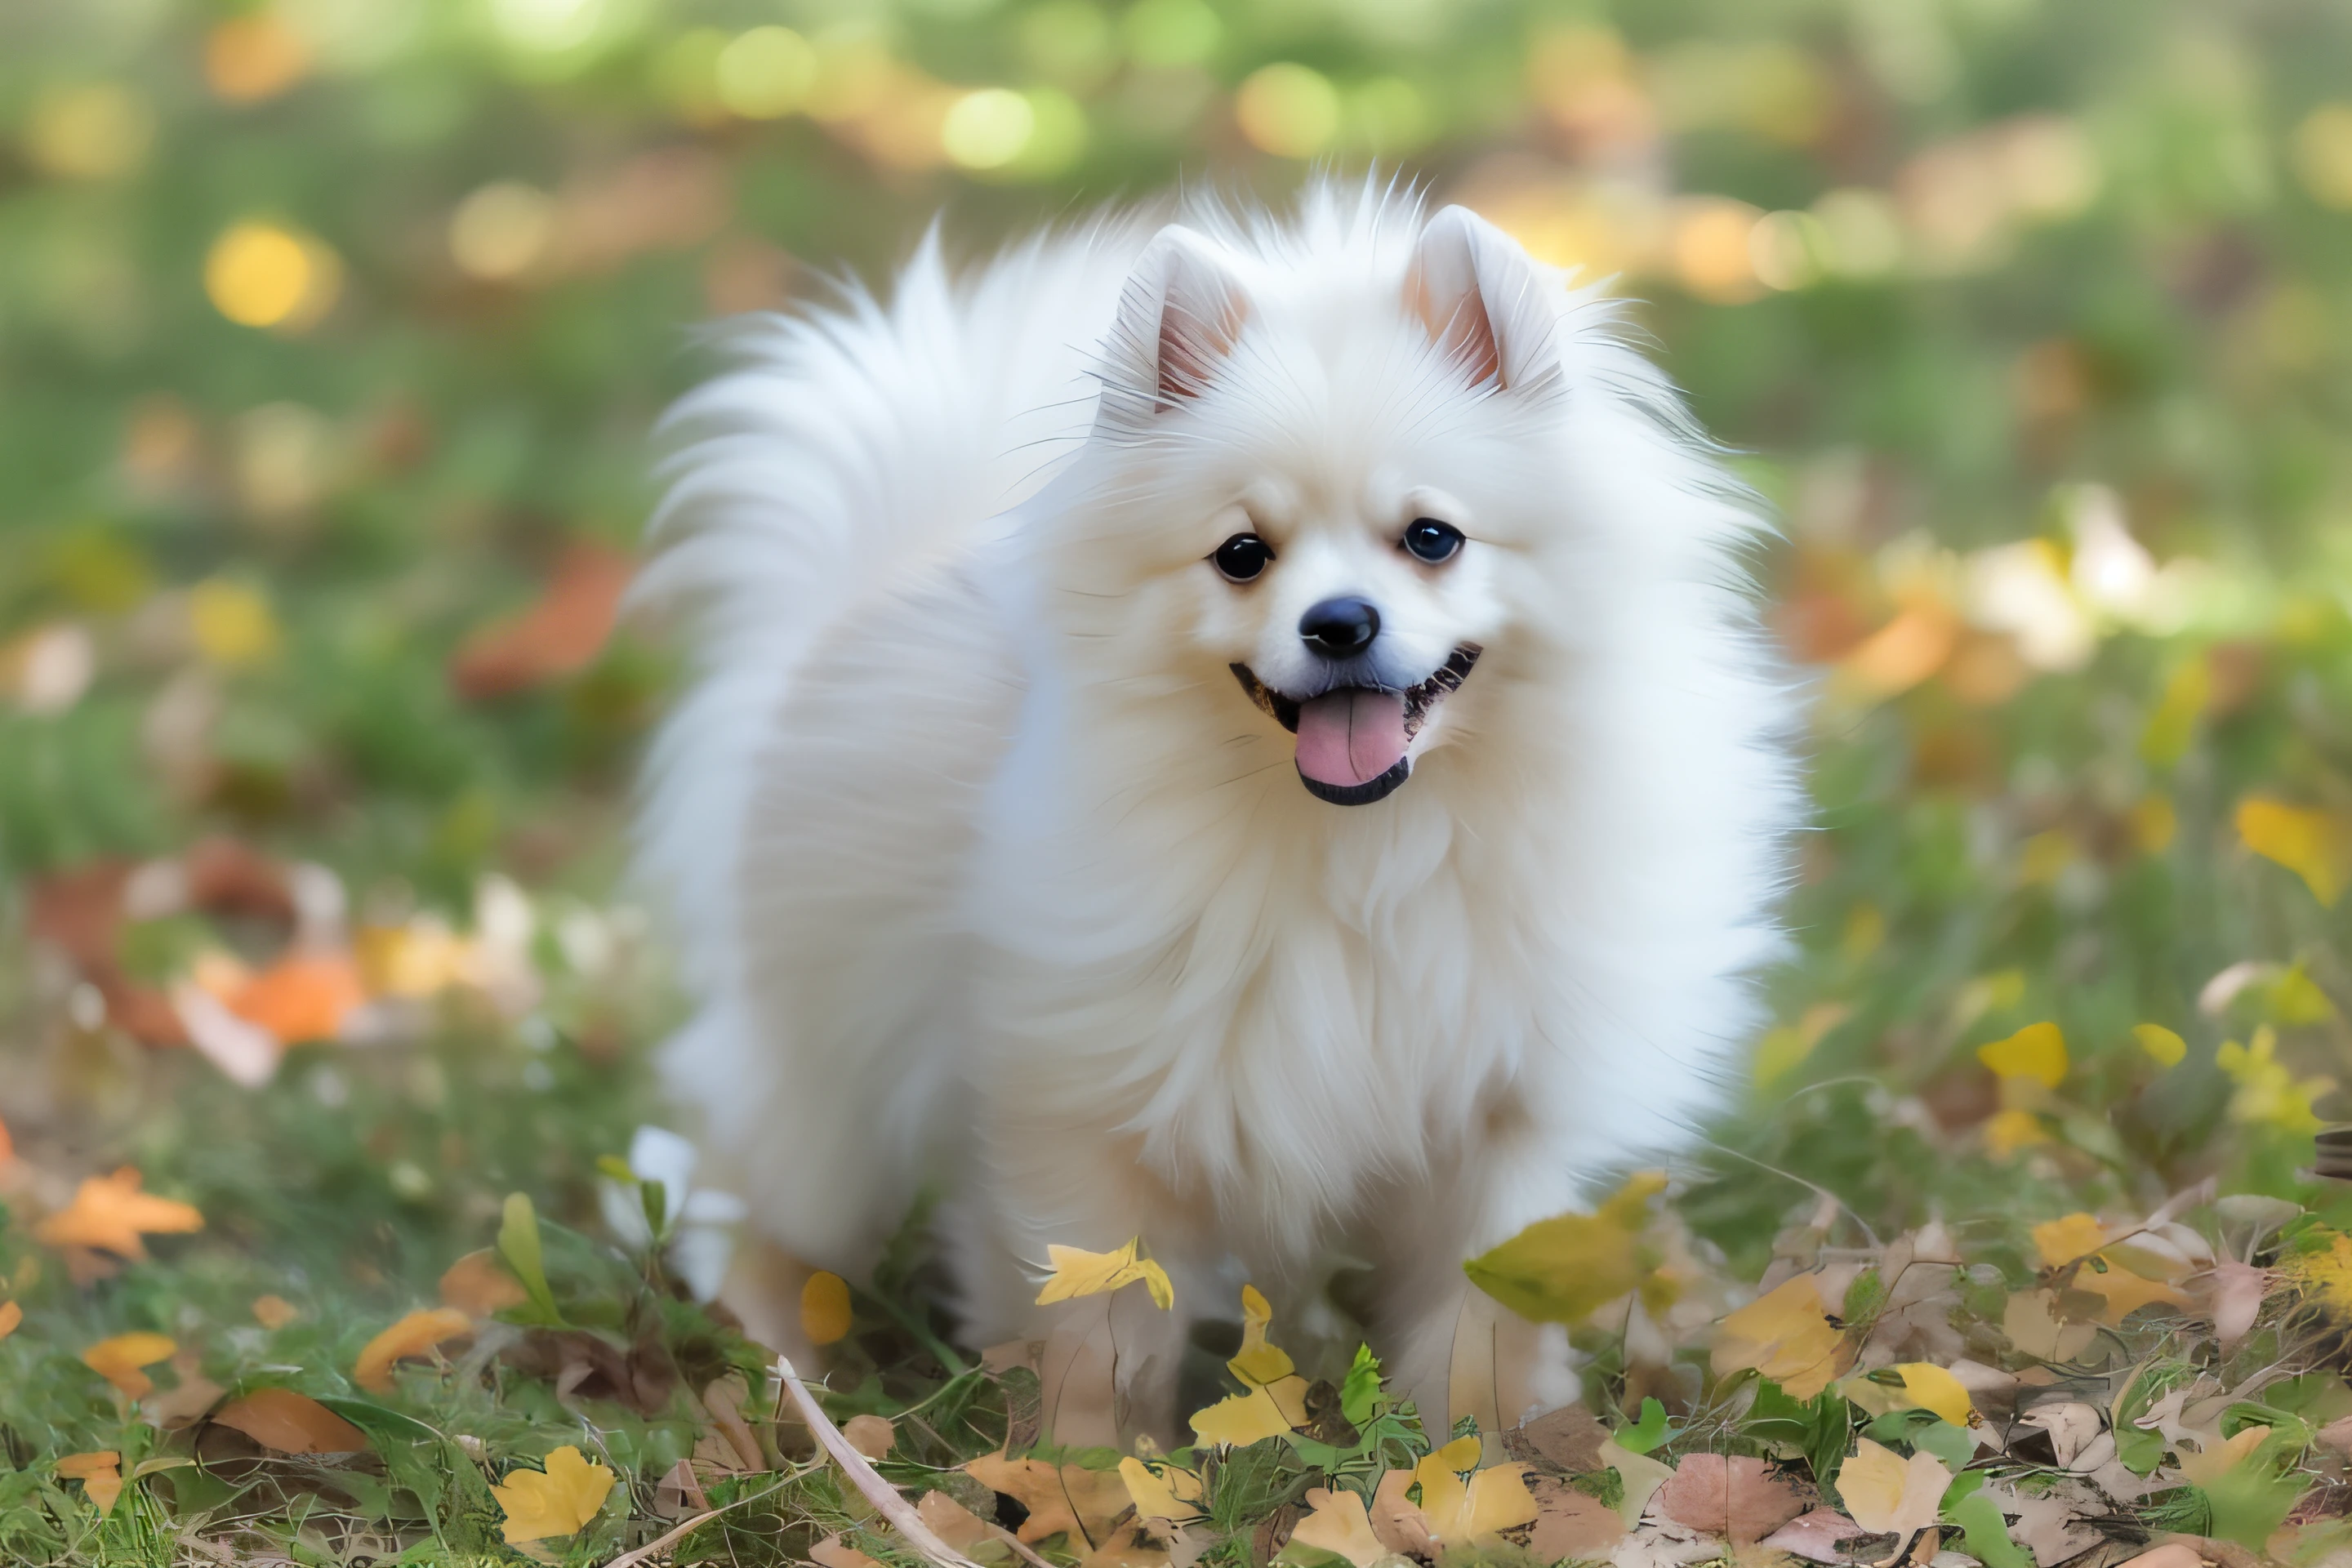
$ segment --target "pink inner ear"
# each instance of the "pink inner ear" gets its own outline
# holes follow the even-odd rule
[[[1426,268],[1415,280],[1413,307],[1434,341],[1446,354],[1463,365],[1474,385],[1491,379],[1499,384],[1503,382],[1502,357],[1486,306],[1472,273],[1467,289],[1442,293],[1434,290]]]
[[[1200,277],[1181,256],[1171,260],[1168,288],[1160,320],[1158,341],[1158,400],[1163,409],[1201,395],[1212,381],[1216,364],[1231,353],[1246,318],[1246,307],[1240,294],[1219,279]]]

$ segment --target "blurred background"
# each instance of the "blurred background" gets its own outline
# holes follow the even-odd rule
[[[1663,362],[1787,527],[1760,565],[1777,634],[1822,679],[1813,773],[1821,816],[1791,905],[1803,955],[1772,981],[1780,1016],[1714,1154],[1677,1173],[1691,1221],[1752,1276],[1801,1187],[1757,1179],[1751,1160],[1805,1175],[1895,1223],[2160,1194],[2201,1175],[2307,1197],[2311,1139],[2348,1068],[2339,897],[2352,871],[2352,9],[2321,0],[16,0],[0,9],[0,1103],[15,1147],[0,1269],[56,1320],[165,1328],[238,1319],[258,1288],[338,1316],[408,1305],[526,1189],[547,1215],[595,1224],[599,1157],[621,1156],[650,1108],[643,1058],[677,1006],[656,935],[617,885],[631,768],[678,668],[658,626],[617,630],[662,407],[710,365],[705,324],[881,279],[939,214],[954,251],[1181,182],[1280,199],[1315,167],[1395,169],[1630,297]],[[36,1241],[85,1176],[129,1163],[207,1218],[163,1260]],[[1995,1070],[1973,1047],[2046,1019],[2072,1047],[2056,1069]],[[62,1375],[45,1420],[84,1422]]]

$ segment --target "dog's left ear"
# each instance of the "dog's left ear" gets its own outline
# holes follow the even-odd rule
[[[1464,367],[1474,385],[1490,382],[1505,389],[1528,390],[1558,372],[1554,301],[1517,242],[1462,205],[1449,205],[1431,219],[1418,242],[1406,281],[1406,306],[1421,320],[1442,350]]]

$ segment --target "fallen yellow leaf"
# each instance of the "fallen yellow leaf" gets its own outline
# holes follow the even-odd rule
[[[2154,1023],[2142,1023],[2134,1026],[2133,1035],[2144,1051],[2160,1065],[2168,1068],[2178,1065],[2185,1057],[2187,1047],[2182,1037],[2171,1029]]]
[[[108,1176],[84,1179],[68,1206],[40,1221],[35,1227],[36,1239],[49,1247],[100,1249],[136,1262],[146,1258],[142,1234],[190,1233],[204,1228],[203,1215],[192,1205],[142,1192],[140,1173],[126,1165]]]
[[[1727,1315],[1719,1324],[1712,1359],[1717,1375],[1751,1368],[1777,1384],[1793,1399],[1812,1400],[1840,1374],[1852,1355],[1840,1331],[1830,1323],[1811,1277],[1800,1274],[1748,1305]]]
[[[1454,1440],[1425,1457],[1415,1466],[1414,1478],[1422,1491],[1421,1510],[1432,1536],[1441,1542],[1463,1542],[1535,1521],[1538,1507],[1524,1483],[1525,1464],[1508,1463],[1465,1476],[1475,1469],[1482,1452],[1481,1439],[1472,1436]]]
[[[109,1450],[79,1453],[64,1457],[58,1461],[57,1472],[61,1479],[82,1480],[86,1493],[102,1514],[110,1511],[121,1490],[119,1451]]]
[[[1837,1475],[1836,1489],[1852,1520],[1872,1533],[1892,1532],[1905,1539],[1936,1522],[1942,1497],[1953,1479],[1949,1469],[1929,1453],[1915,1453],[1907,1462],[1889,1449],[1865,1437],[1858,1440],[1857,1453],[1844,1461]]]
[[[128,1399],[136,1402],[154,1388],[153,1382],[140,1369],[172,1357],[178,1348],[174,1340],[154,1332],[136,1331],[114,1336],[93,1344],[82,1352],[81,1360],[120,1391]]]
[[[2294,806],[2275,800],[2252,796],[2239,803],[2234,820],[2242,841],[2252,851],[2297,873],[2321,905],[2331,908],[2340,898],[2352,869],[2352,826],[2331,812]]]
[[[2148,1305],[2160,1303],[2185,1309],[2190,1304],[2186,1293],[2166,1282],[2149,1280],[2105,1258],[2108,1266],[2103,1273],[2087,1265],[2075,1272],[2071,1288],[2100,1296],[2105,1302],[2100,1320],[2110,1325],[2119,1325],[2132,1312]]]
[[[1192,1415],[1189,1423],[1198,1443],[1240,1447],[1292,1431],[1297,1425],[1269,1388],[1260,1387],[1230,1396]]]
[[[1071,1549],[1082,1552],[1109,1540],[1112,1521],[1131,1504],[1125,1471],[1096,1471],[1074,1465],[1058,1466],[1036,1459],[1009,1459],[1002,1451],[967,1463],[962,1468],[983,1485],[1018,1500],[1030,1511],[1017,1532],[1021,1542],[1034,1544],[1058,1533],[1066,1534]]]
[[[1205,1485],[1198,1473],[1161,1459],[1150,1460],[1129,1456],[1121,1460],[1118,1470],[1139,1518],[1182,1525],[1204,1517]]]
[[[851,1298],[845,1279],[837,1274],[821,1270],[813,1273],[803,1286],[799,1309],[803,1333],[814,1346],[837,1342],[849,1333],[853,1321]]]
[[[2005,1038],[1978,1047],[1977,1055],[1981,1062],[2000,1077],[2031,1079],[2053,1089],[2058,1087],[2068,1072],[2069,1058],[2063,1032],[2055,1023],[2046,1021],[2029,1025]]]
[[[13,1300],[0,1304],[0,1339],[5,1339],[21,1324],[23,1314],[20,1304]]]
[[[2105,1230],[2094,1215],[2080,1212],[2032,1226],[2032,1236],[2043,1268],[2057,1268],[2096,1253],[2105,1242]]]
[[[1974,1413],[1972,1404],[1966,1388],[1950,1371],[1930,1363],[1901,1363],[1891,1369],[1902,1376],[1904,1394],[1911,1406],[1925,1409],[1955,1426],[1967,1427]]]
[[[1305,1401],[1308,1383],[1296,1373],[1292,1357],[1266,1341],[1273,1312],[1264,1295],[1246,1283],[1243,1288],[1244,1340],[1241,1349],[1226,1364],[1234,1376],[1245,1385],[1245,1390],[1196,1414],[1190,1422],[1199,1441],[1240,1447],[1305,1426],[1307,1420]]]
[[[299,1310],[275,1293],[258,1296],[250,1306],[253,1315],[263,1327],[273,1331],[284,1328],[299,1318]]]
[[[1153,1301],[1163,1310],[1172,1309],[1172,1283],[1161,1265],[1140,1256],[1140,1237],[1132,1237],[1121,1247],[1110,1253],[1096,1253],[1050,1243],[1048,1248],[1052,1273],[1035,1300],[1041,1305],[1115,1290],[1138,1280],[1145,1283]]]
[[[187,600],[190,629],[198,650],[213,662],[233,665],[255,662],[275,652],[280,635],[268,600],[253,587],[219,578],[210,578],[190,588]]]
[[[2052,1141],[2040,1117],[2029,1110],[2012,1108],[1997,1112],[1985,1122],[1982,1131],[1988,1147],[1994,1154],[2007,1156],[2019,1149]]]
[[[1343,1558],[1356,1568],[1368,1568],[1390,1553],[1374,1533],[1364,1500],[1351,1490],[1310,1489],[1304,1499],[1310,1510],[1293,1529],[1291,1542]]]
[[[354,1366],[354,1381],[368,1392],[382,1394],[392,1388],[392,1368],[400,1359],[426,1353],[446,1340],[473,1332],[473,1323],[465,1312],[452,1308],[413,1310],[371,1340],[362,1352]]]
[[[568,1444],[546,1455],[543,1470],[516,1469],[491,1489],[504,1513],[503,1538],[509,1545],[574,1533],[600,1512],[615,1481],[614,1472],[600,1463],[586,1461],[578,1447]]]

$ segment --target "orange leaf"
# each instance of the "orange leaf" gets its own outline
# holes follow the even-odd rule
[[[450,1308],[413,1310],[370,1341],[355,1363],[354,1380],[371,1393],[383,1394],[391,1390],[393,1364],[405,1357],[426,1354],[445,1341],[473,1332],[473,1323],[465,1312]]]
[[[202,1230],[205,1221],[193,1205],[142,1193],[139,1171],[126,1165],[109,1176],[84,1179],[68,1206],[37,1224],[34,1235],[43,1244],[62,1248],[81,1247],[106,1250],[134,1261],[146,1258],[142,1233],[185,1233]]]
[[[566,552],[541,599],[519,616],[478,628],[456,653],[449,665],[450,681],[462,697],[478,700],[515,693],[579,671],[593,662],[610,632],[632,571],[628,557],[604,546],[579,542]]]
[[[0,1166],[4,1166],[13,1162],[15,1158],[13,1142],[4,1120],[0,1121]]]
[[[271,1450],[289,1454],[361,1452],[368,1447],[361,1430],[316,1401],[288,1388],[261,1388],[227,1405],[214,1415],[215,1422],[241,1432]]]
[[[299,1312],[293,1305],[274,1293],[258,1296],[251,1305],[252,1314],[262,1326],[273,1331],[282,1329],[299,1318]]]
[[[483,1248],[462,1256],[441,1276],[438,1288],[443,1303],[478,1320],[489,1320],[499,1310],[526,1303],[530,1294],[492,1249]]]
[[[226,1000],[228,1011],[269,1031],[284,1043],[335,1038],[350,1013],[367,1000],[358,969],[349,953],[337,952],[289,953],[249,979]]]
[[[109,1512],[119,1496],[122,1483],[119,1470],[120,1452],[109,1450],[81,1453],[67,1456],[58,1460],[57,1472],[60,1479],[82,1480],[87,1494],[102,1513]]]
[[[0,1303],[0,1339],[5,1339],[21,1324],[23,1314],[20,1304],[13,1300]]]
[[[175,1341],[164,1335],[145,1331],[134,1331],[106,1339],[83,1351],[81,1360],[115,1387],[128,1399],[136,1402],[153,1389],[153,1382],[140,1369],[173,1356],[177,1348]]]

